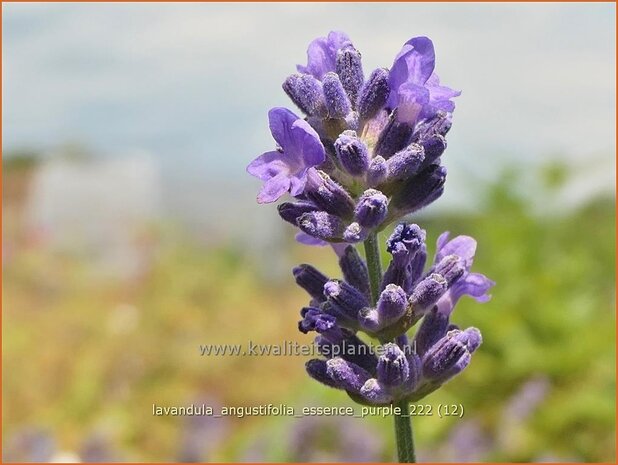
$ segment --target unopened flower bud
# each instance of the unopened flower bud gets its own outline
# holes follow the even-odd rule
[[[336,69],[344,89],[348,95],[354,109],[356,107],[359,93],[364,81],[361,59],[361,55],[357,50],[352,47],[347,47],[338,51],[336,63]]]
[[[365,121],[375,116],[385,105],[389,95],[390,90],[388,82],[389,72],[386,68],[380,68],[373,71],[361,91],[358,102],[358,110],[360,118]]]
[[[380,225],[386,218],[388,211],[388,198],[380,191],[373,189],[369,189],[362,194],[355,209],[355,219],[361,227],[368,228],[374,228]]]
[[[322,85],[315,77],[307,74],[293,74],[286,79],[282,85],[283,89],[297,107],[307,115],[315,115],[324,116],[326,112],[324,99]]]
[[[367,148],[363,142],[357,137],[355,131],[346,131],[339,136],[334,145],[337,155],[342,167],[350,174],[354,176],[363,176],[369,167],[369,156]]]
[[[337,74],[333,72],[330,72],[325,74],[322,80],[323,89],[326,107],[330,118],[343,118],[350,112],[351,108],[350,101]]]

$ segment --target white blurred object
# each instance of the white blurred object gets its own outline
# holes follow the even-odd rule
[[[26,216],[30,234],[45,246],[64,253],[84,255],[95,263],[97,271],[123,278],[134,276],[143,271],[149,250],[143,243],[143,235],[149,225],[160,216],[160,180],[158,167],[151,155],[140,152],[130,152],[113,158],[76,159],[57,157],[52,157],[40,166],[34,176]]]

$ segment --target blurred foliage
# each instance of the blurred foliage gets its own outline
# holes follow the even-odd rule
[[[159,231],[151,269],[131,281],[94,280],[86,260],[58,255],[37,246],[15,252],[3,270],[3,421],[5,445],[31,427],[49,432],[60,450],[80,451],[92,436],[105,432],[121,460],[178,460],[193,428],[186,417],[152,417],[152,405],[178,405],[197,402],[231,405],[288,404],[299,409],[306,405],[353,405],[345,394],[319,385],[305,376],[302,357],[200,357],[198,344],[309,342],[311,337],[296,332],[298,310],[307,300],[288,275],[276,281],[269,277],[270,256],[254,249],[251,254],[228,244],[208,249],[175,231]],[[467,298],[460,302],[452,320],[462,326],[477,326],[483,333],[484,343],[467,371],[422,402],[464,404],[465,418],[417,417],[413,423],[421,458],[437,460],[463,456],[457,431],[463,429],[466,448],[475,443],[477,460],[530,461],[553,457],[563,460],[611,462],[615,456],[615,199],[598,199],[562,216],[534,217],[530,200],[516,192],[517,176],[511,173],[489,188],[481,212],[423,219],[431,247],[442,230],[474,236],[479,244],[474,268],[497,282],[491,302],[481,305]],[[333,434],[308,434],[306,423],[290,417],[248,417],[213,420],[215,426],[202,428],[198,442],[207,445],[201,460],[345,460],[363,444],[370,460],[393,460],[392,418],[321,419]],[[309,261],[335,277],[337,271],[330,249],[312,249],[289,242],[280,250],[286,265]],[[543,379],[548,389],[541,401],[525,400],[514,403],[523,385],[533,379]],[[559,170],[547,175],[554,187],[562,175]],[[352,439],[332,436],[353,430]],[[303,441],[316,441],[309,454]]]

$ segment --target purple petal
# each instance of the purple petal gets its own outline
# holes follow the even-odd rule
[[[257,203],[271,203],[277,200],[287,192],[290,187],[290,181],[286,173],[281,173],[265,181],[260,192],[257,197]]]
[[[266,181],[288,170],[288,167],[284,160],[284,154],[278,151],[272,151],[270,152],[265,152],[250,163],[247,167],[247,172],[252,175],[264,181]]]
[[[400,86],[398,93],[398,105],[397,120],[402,123],[407,123],[411,125],[414,125],[422,113],[423,109],[429,102],[429,91],[424,87],[409,82]]]
[[[298,65],[297,69],[299,72],[312,75],[320,80],[327,72],[336,71],[336,65],[337,51],[349,45],[352,45],[350,39],[345,33],[337,31],[331,31],[327,37],[320,37],[312,41],[309,45],[307,52],[308,61],[306,66]]]
[[[395,59],[389,75],[389,85],[391,92],[389,98],[388,105],[392,108],[397,107],[398,89],[406,82],[421,86],[423,86],[432,74],[435,66],[435,55],[432,41],[426,37],[416,37],[407,42]]]
[[[475,254],[477,242],[472,237],[461,235],[447,242],[448,237],[448,233],[444,233],[438,238],[436,255],[434,261],[435,263],[439,263],[443,258],[449,255],[456,255],[464,259],[468,270],[470,269]]]
[[[284,149],[293,143],[291,132],[291,129],[295,121],[301,119],[288,109],[281,107],[275,107],[270,110],[268,114],[270,131],[276,142]]]
[[[325,159],[325,150],[316,131],[303,119],[298,119],[292,124],[291,131],[291,147],[294,147],[297,152],[295,156],[303,165],[308,167],[320,165]]]
[[[450,292],[455,303],[458,299],[464,295],[469,295],[479,302],[485,302],[489,301],[491,297],[487,293],[491,287],[495,286],[495,282],[489,279],[481,273],[470,273],[465,276],[465,278],[455,283],[450,290]]]
[[[295,237],[296,241],[303,244],[313,246],[325,246],[329,244],[322,240],[312,236],[303,232],[298,232]]]

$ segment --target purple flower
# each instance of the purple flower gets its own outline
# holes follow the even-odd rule
[[[325,151],[317,133],[308,123],[285,108],[274,108],[269,111],[269,123],[271,132],[279,147],[277,150],[264,153],[251,162],[247,168],[248,173],[264,181],[264,184],[257,198],[258,203],[268,203],[276,201],[288,191],[295,196],[303,192],[307,179],[307,174],[309,169],[324,162],[325,158]]]
[[[312,41],[309,45],[307,52],[307,66],[297,65],[297,69],[300,73],[309,74],[320,80],[327,72],[335,72],[337,67],[337,54],[339,50],[349,47],[352,47],[352,43],[346,33],[336,31],[331,31],[327,37],[320,37]]]
[[[481,273],[470,273],[476,249],[476,242],[472,237],[461,235],[449,241],[449,232],[445,232],[438,237],[437,246],[434,263],[438,263],[446,257],[450,255],[455,255],[463,259],[464,267],[464,275],[454,283],[449,290],[438,302],[438,307],[440,311],[447,315],[451,313],[454,307],[460,298],[465,295],[469,295],[479,302],[487,302],[490,298],[488,290],[496,284]]]
[[[395,59],[389,75],[389,83],[390,93],[387,104],[391,109],[398,108],[397,117],[399,121],[413,125],[419,120],[432,117],[439,111],[452,112],[455,106],[451,99],[462,93],[440,85],[438,76],[434,73],[435,61],[435,54],[432,41],[426,37],[415,37],[406,42],[400,52]]]

